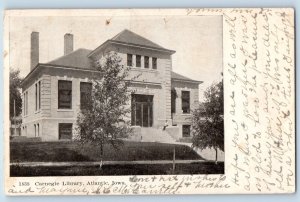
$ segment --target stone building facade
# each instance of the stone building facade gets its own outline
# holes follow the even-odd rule
[[[131,124],[135,132],[135,136],[130,138],[137,140],[157,141],[157,135],[164,136],[170,136],[165,141],[172,140],[177,141],[183,138],[189,138],[190,134],[191,116],[191,111],[198,106],[199,94],[199,86],[202,82],[193,80],[176,73],[172,71],[172,56],[175,51],[164,48],[143,37],[128,30],[124,30],[114,37],[108,40],[93,50],[81,49],[73,51],[73,34],[66,34],[64,40],[64,56],[56,59],[47,63],[38,63],[39,57],[38,51],[39,33],[33,32],[31,36],[31,70],[22,83],[22,89],[23,107],[22,116],[23,120],[22,131],[22,136],[33,137],[39,137],[45,141],[51,141],[72,139],[73,137],[77,114],[79,112],[85,89],[87,88],[90,80],[97,72],[93,67],[94,62],[98,60],[106,54],[113,51],[117,53],[122,59],[122,65],[130,66],[130,77],[139,75],[134,81],[130,87],[136,91],[131,96],[130,105],[131,109]]]

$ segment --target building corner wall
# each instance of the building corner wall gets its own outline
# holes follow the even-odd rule
[[[172,62],[172,58],[170,55],[170,58],[165,61],[165,74],[164,78],[165,102],[165,106],[166,106],[165,110],[166,116],[166,120],[168,121],[169,125],[172,124],[171,121],[171,80]]]

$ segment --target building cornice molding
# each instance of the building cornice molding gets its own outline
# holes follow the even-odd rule
[[[137,48],[147,49],[153,51],[157,51],[170,54],[171,55],[175,53],[177,51],[161,48],[157,48],[149,46],[142,45],[130,43],[123,42],[119,41],[112,40],[108,40],[106,41],[91,52],[88,56],[88,57],[92,57],[92,56],[103,48],[107,45],[109,44],[113,44],[127,46]]]
[[[40,63],[38,64],[37,64],[29,74],[25,77],[21,83],[21,86],[25,84],[31,77],[31,75],[32,75],[36,72],[42,68],[48,68],[63,69],[73,70],[85,72],[90,72],[99,73],[99,71],[97,70],[89,69],[85,69],[77,67],[73,67],[67,66],[57,65],[44,63]]]
[[[175,79],[171,78],[171,81],[178,82],[187,83],[198,84],[198,85],[203,83],[203,81],[189,80],[179,79]]]

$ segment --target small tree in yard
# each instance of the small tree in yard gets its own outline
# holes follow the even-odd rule
[[[126,138],[131,132],[130,123],[123,120],[130,112],[130,108],[128,107],[128,103],[131,93],[128,87],[131,80],[126,80],[130,69],[120,64],[121,58],[115,53],[110,53],[97,62],[95,67],[99,74],[96,74],[92,81],[92,86],[91,95],[88,95],[85,104],[86,107],[79,112],[77,119],[77,131],[78,137],[76,138],[80,143],[84,144],[88,143],[99,148],[100,150],[101,161],[100,168],[102,167],[102,160],[104,152],[104,146],[107,144],[111,145],[114,149],[118,149],[123,143],[122,138]]]
[[[223,98],[223,81],[216,84],[212,84],[204,93],[205,100],[202,106],[197,109],[193,112],[193,119],[192,123],[193,129],[193,135],[192,146],[197,147],[201,149],[210,148],[214,148],[216,152],[216,164],[217,162],[217,149],[224,151],[224,118],[223,113],[224,115]]]

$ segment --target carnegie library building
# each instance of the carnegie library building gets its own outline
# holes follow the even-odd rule
[[[47,63],[39,63],[39,32],[31,32],[31,71],[24,79],[22,83],[22,97],[23,101],[22,118],[22,126],[21,130],[22,136],[31,137],[37,137],[44,141],[72,140],[75,131],[77,115],[84,103],[87,96],[92,88],[91,79],[95,73],[94,63],[109,52],[115,52],[122,58],[122,65],[130,66],[130,76],[140,75],[132,83],[130,87],[134,90],[130,100],[131,114],[127,117],[131,118],[131,125],[134,129],[134,134],[130,138],[139,141],[162,141],[169,142],[189,139],[191,135],[191,111],[199,105],[199,86],[202,82],[188,78],[172,71],[172,55],[177,53],[173,50],[167,49],[139,35],[128,30],[124,30],[112,38],[106,41],[93,50],[89,50],[82,48],[73,51],[74,36],[68,33],[64,35],[64,55]]]

